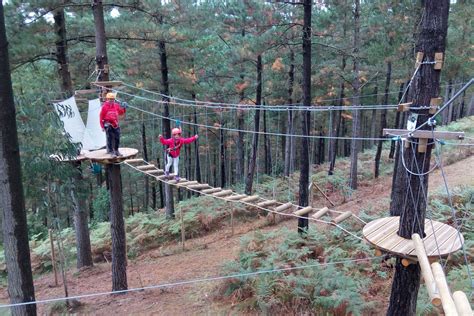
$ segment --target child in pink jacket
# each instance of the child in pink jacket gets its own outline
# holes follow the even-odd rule
[[[180,177],[179,176],[179,159],[180,151],[181,147],[185,144],[189,144],[193,142],[198,139],[198,135],[188,138],[181,138],[181,128],[172,128],[172,138],[166,139],[161,135],[159,135],[159,139],[162,144],[169,146],[166,150],[167,154],[167,162],[165,168],[165,175],[169,177],[169,170],[172,164],[173,165],[173,169],[175,173],[175,180],[179,181]]]

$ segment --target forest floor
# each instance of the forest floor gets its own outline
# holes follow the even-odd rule
[[[231,236],[231,228],[226,226],[205,236],[186,241],[186,250],[183,251],[180,244],[172,244],[148,251],[128,263],[128,288],[137,288],[159,284],[217,276],[224,274],[222,267],[224,263],[235,259],[239,251],[240,237],[256,230],[269,231],[285,227],[296,230],[296,223],[292,220],[284,221],[272,226],[268,225],[267,219],[263,217],[249,223],[236,223],[234,236]],[[182,315],[187,314],[234,314],[238,312],[230,306],[213,300],[213,294],[220,281],[212,281],[152,290],[148,290],[117,295],[106,295],[80,299],[81,305],[73,309],[73,313],[104,315],[152,314]],[[350,200],[335,209],[350,210],[356,213],[363,209],[375,214],[384,214],[388,207],[391,183],[391,176],[386,176],[378,179],[362,182]],[[82,271],[70,270],[67,274],[69,296],[110,291],[111,283],[111,266],[107,262]],[[444,167],[449,188],[460,185],[473,185],[474,155]],[[44,299],[64,296],[63,286],[54,287],[54,276],[50,273],[39,276],[35,281],[36,299]],[[429,178],[430,193],[440,189],[444,184],[440,171],[436,170]],[[390,282],[378,285],[381,291],[372,299],[385,301]],[[46,314],[61,304],[38,304],[39,314]],[[0,289],[0,300],[4,302],[8,301],[6,290]],[[325,203],[319,196],[315,203]]]

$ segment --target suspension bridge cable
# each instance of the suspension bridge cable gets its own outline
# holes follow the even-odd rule
[[[324,266],[343,264],[358,262],[371,261],[383,258],[383,256],[378,256],[374,257],[357,259],[351,259],[331,262],[310,264],[292,267],[280,268],[256,271],[252,272],[240,273],[222,276],[218,276],[173,282],[147,286],[138,288],[133,288],[125,290],[100,292],[66,297],[53,298],[20,303],[0,305],[0,308],[6,308],[36,304],[40,304],[78,299],[95,297],[116,294],[121,294],[140,291],[173,287],[178,286],[189,285],[207,282],[249,277],[272,273],[291,271],[299,270]]]

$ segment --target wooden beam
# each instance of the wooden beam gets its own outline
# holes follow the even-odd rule
[[[212,195],[216,197],[224,197],[232,194],[234,192],[231,190],[224,190],[213,194]]]
[[[226,200],[233,201],[241,200],[246,197],[248,196],[244,194],[236,194],[238,195],[234,195],[227,197],[226,196]]]
[[[465,293],[461,291],[457,291],[453,293],[453,299],[456,307],[457,313],[458,311],[459,316],[472,316],[473,314],[469,301]]]
[[[123,84],[123,82],[121,81],[97,81],[95,82],[91,82],[92,85],[101,87],[105,87],[122,86]]]
[[[265,201],[262,202],[258,203],[257,202],[257,206],[265,208],[266,207],[276,204],[278,202],[275,200],[269,200]]]
[[[135,168],[142,171],[147,170],[151,170],[156,169],[155,165],[151,164],[149,165],[144,165],[138,166]]]
[[[435,53],[435,60],[434,69],[437,70],[441,70],[443,66],[444,58],[444,54],[442,52],[439,52]]]
[[[448,287],[443,269],[439,262],[433,262],[431,266],[433,274],[440,296],[444,312],[446,316],[452,316],[457,315],[456,307],[450,293],[449,287]]]
[[[97,89],[86,89],[84,90],[77,90],[75,91],[75,95],[83,95],[94,94],[98,94],[101,92]]]
[[[151,175],[156,174],[164,174],[164,170],[160,169],[154,169],[156,170],[152,170],[146,171],[146,173]]]
[[[201,192],[205,194],[210,194],[222,191],[223,190],[219,187],[215,188],[205,189],[201,191]]]
[[[241,200],[243,202],[253,202],[259,199],[259,196],[257,195],[254,195],[246,197]]]
[[[330,210],[326,207],[324,207],[314,214],[311,218],[316,219],[318,219],[327,213]]]
[[[293,213],[293,214],[298,216],[302,216],[311,212],[314,210],[312,207],[308,206],[309,207],[305,207],[294,212]]]
[[[189,189],[196,190],[208,189],[212,187],[207,184],[193,184],[189,185],[187,185],[185,186]]]
[[[350,211],[346,211],[332,220],[332,223],[337,224],[348,218],[352,216],[352,212]]]
[[[433,305],[437,306],[441,305],[441,299],[439,295],[436,287],[436,283],[427,257],[423,242],[421,238],[418,234],[413,234],[412,239],[414,243],[415,249],[421,269],[424,281],[431,301]]]
[[[186,182],[181,184],[182,183],[178,183],[179,186],[188,187],[186,186],[198,184],[200,183],[197,181],[190,181]]]
[[[407,136],[407,137],[432,139],[434,134],[434,137],[438,139],[457,140],[462,140],[465,136],[465,132],[455,132],[439,131],[421,130],[411,131],[400,129],[383,129],[383,135],[386,136]]]
[[[334,204],[329,198],[317,184],[313,181],[312,183],[317,190],[321,193],[322,193],[325,198],[330,202],[332,206],[335,206],[335,202]]]
[[[275,208],[273,209],[277,212],[281,212],[288,209],[292,207],[294,205],[290,202],[286,203]]]
[[[129,159],[125,160],[125,163],[131,164],[130,163],[144,162],[144,160],[140,158],[136,159]]]

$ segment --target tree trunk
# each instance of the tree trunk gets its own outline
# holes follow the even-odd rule
[[[303,106],[309,108],[311,105],[311,22],[312,0],[303,0],[304,14],[302,38],[303,68],[302,80]],[[308,188],[309,182],[309,138],[304,136],[309,136],[310,118],[310,111],[302,111],[301,115],[302,129],[302,133],[300,159],[299,199],[298,205],[303,206],[308,206],[309,200],[309,192]],[[308,229],[308,223],[307,214],[302,218],[298,218],[298,232],[302,233]]]
[[[67,46],[66,27],[64,10],[62,7],[55,9],[53,13],[54,23],[55,21],[54,27],[57,38],[55,43],[56,47],[56,58],[59,66],[58,71],[59,76],[61,80],[61,90],[66,93],[66,97],[69,97],[73,95],[73,88],[69,67],[67,53]]]
[[[237,129],[239,130],[237,133],[236,147],[237,147],[235,171],[236,177],[236,182],[243,182],[245,172],[244,168],[245,164],[244,141],[245,133],[241,131],[244,129],[244,110],[237,110]],[[245,98],[245,88],[240,91],[240,102],[243,102]],[[241,72],[240,77],[242,85],[245,83],[244,78],[244,70],[242,65],[241,68]],[[242,38],[245,37],[245,29],[241,29],[241,34]]]
[[[201,183],[202,178],[201,175],[200,154],[199,156],[199,139],[195,141],[194,145],[194,149],[195,169],[195,180]],[[196,109],[194,106],[194,124],[195,124],[193,128],[194,130],[194,134],[196,135],[198,134],[198,130],[197,126],[198,122],[197,121],[197,116]],[[196,98],[194,92],[193,94],[193,101]]]
[[[142,136],[142,144],[143,154],[145,161],[149,162],[148,155],[147,147],[146,134],[145,123],[142,121]],[[149,211],[148,210],[149,204],[149,180],[148,176],[145,176],[144,183],[145,188],[144,208],[145,212]]]
[[[284,172],[284,176],[289,176],[290,173],[293,172],[292,168],[292,153],[294,152],[295,144],[295,136],[287,136],[285,144],[285,153]],[[290,50],[290,66],[288,74],[288,104],[292,105],[293,101],[294,77],[294,71],[295,67],[294,62],[294,54],[293,50]],[[287,125],[287,134],[292,135],[294,134],[294,112],[290,109],[288,110]]]
[[[375,141],[374,138],[376,137],[377,117],[377,111],[374,107],[374,109],[372,109],[370,117],[370,136],[369,145],[368,147],[370,148],[375,145]],[[374,88],[373,94],[375,95],[374,100],[375,98],[375,104],[378,104],[377,99],[378,90],[378,86],[377,84]]]
[[[359,98],[360,92],[359,69],[359,52],[360,40],[359,36],[360,30],[360,0],[355,0],[354,19],[354,46],[353,51],[354,57],[353,73],[354,71],[353,92],[353,106],[359,106],[360,102]],[[361,114],[359,110],[354,110],[353,113],[352,131],[351,152],[350,179],[350,185],[351,189],[356,190],[358,185],[357,177],[358,173],[358,155],[360,148],[360,141],[355,138],[360,138],[360,120]]]
[[[164,117],[162,120],[162,133],[165,138],[171,138],[171,129],[169,117],[169,89],[168,70],[167,61],[166,44],[164,40],[159,40],[159,49],[161,69],[161,92],[164,96],[162,98],[163,102],[163,110],[162,114]],[[169,184],[165,183],[164,185],[165,189],[165,198],[166,214],[168,218],[175,218],[174,211],[173,189]],[[163,16],[160,19],[160,24],[163,24]],[[163,163],[166,164],[166,161]]]
[[[263,121],[264,141],[264,165],[265,173],[267,174],[271,174],[272,172],[271,150],[271,146],[270,139],[266,133],[267,133],[267,111],[263,111]]]
[[[91,266],[93,265],[91,249],[90,236],[88,224],[88,217],[86,203],[86,198],[81,196],[76,197],[76,192],[82,192],[81,188],[84,180],[83,175],[82,177],[81,162],[75,163],[76,173],[74,176],[74,187],[71,191],[71,195],[73,203],[74,217],[74,222],[76,239],[77,261],[77,268],[79,269],[86,266]]]
[[[394,157],[396,142],[392,140],[391,143],[389,155],[390,160],[391,159],[395,158]],[[401,112],[397,111],[396,114],[395,124],[395,128],[398,128],[400,121]],[[401,83],[397,100],[400,100],[400,102],[403,95],[404,83]]]
[[[338,141],[337,137],[341,136],[340,135],[341,119],[342,109],[337,111],[331,111],[330,114],[332,117],[332,125],[330,130],[329,149],[329,166],[328,175],[333,175],[335,166],[335,161],[337,157],[338,147]],[[338,105],[342,107],[344,104],[344,96],[345,85],[343,80],[340,85],[340,89]],[[346,57],[344,56],[342,57],[341,72],[343,73],[345,69],[346,65]],[[345,27],[346,23],[344,23],[344,35],[345,33]],[[344,16],[346,17],[346,13]]]
[[[164,208],[165,207],[165,203],[164,194],[163,185],[161,181],[158,181],[159,194],[160,198],[160,208]],[[159,155],[158,155],[156,159],[157,167],[159,169],[161,169],[161,165]]]
[[[96,55],[96,63],[98,74],[98,81],[109,81],[108,57],[107,55],[106,40],[105,25],[102,0],[92,0],[92,7],[94,19],[95,31]]]
[[[119,164],[110,164],[106,166],[109,170],[110,196],[110,215],[112,247],[112,291],[118,291],[127,289],[127,270],[126,237],[123,213],[123,203],[121,181],[121,169]]]
[[[220,185],[223,189],[226,185],[225,159],[225,143],[224,130],[221,128],[219,131],[219,143],[220,147],[219,154],[220,158],[219,162],[220,166]],[[221,126],[223,127],[224,126],[224,122],[221,121]]]
[[[434,60],[435,52],[445,52],[448,22],[449,6],[449,0],[424,1],[424,12],[420,26],[421,28],[416,48],[417,52],[424,52],[425,60]],[[392,288],[389,307],[387,313],[389,315],[415,315],[417,297],[420,281],[420,268],[418,264],[406,268],[400,263],[402,259],[398,258]],[[424,237],[424,228],[428,186],[428,176],[419,176],[407,175],[407,184],[415,195],[410,197],[402,211],[403,216],[400,217],[400,227],[398,233],[402,238],[410,238],[414,232]],[[439,96],[439,87],[440,71],[434,69],[433,65],[423,65],[413,81],[413,104],[429,104],[431,99]],[[416,173],[425,173],[430,167],[432,145],[428,145],[426,153],[419,153],[417,145],[412,143],[413,148],[408,148],[404,153],[404,158],[406,162],[406,166]],[[426,122],[429,118],[428,110],[415,110],[414,113],[418,114],[417,127]],[[394,196],[395,200],[403,198],[404,193]],[[426,125],[421,128],[429,130],[430,126]]]
[[[8,272],[7,276],[8,280],[7,286],[11,304],[33,301],[35,300],[33,280],[32,276],[25,205],[21,173],[21,169],[14,100],[9,63],[8,48],[4,18],[3,3],[0,3],[0,105],[0,206],[2,212],[3,241],[6,267]],[[11,307],[11,315],[36,315],[36,304]]]
[[[376,156],[375,157],[374,177],[378,179],[380,168],[380,162],[382,150],[383,142],[382,140],[379,140],[377,144]],[[389,91],[391,79],[391,61],[387,61],[387,68],[385,88],[384,100],[383,104],[387,105],[389,100]],[[381,112],[380,127],[378,135],[381,138],[383,138],[383,129],[386,128],[387,122],[386,117],[387,113],[387,109],[383,109]]]
[[[257,55],[257,75],[256,98],[256,103],[257,109],[255,113],[255,132],[253,136],[252,150],[252,154],[249,158],[249,166],[245,186],[245,194],[249,195],[252,194],[253,179],[254,177],[256,166],[256,161],[258,149],[259,128],[260,122],[260,110],[262,91],[262,59],[261,55]]]

